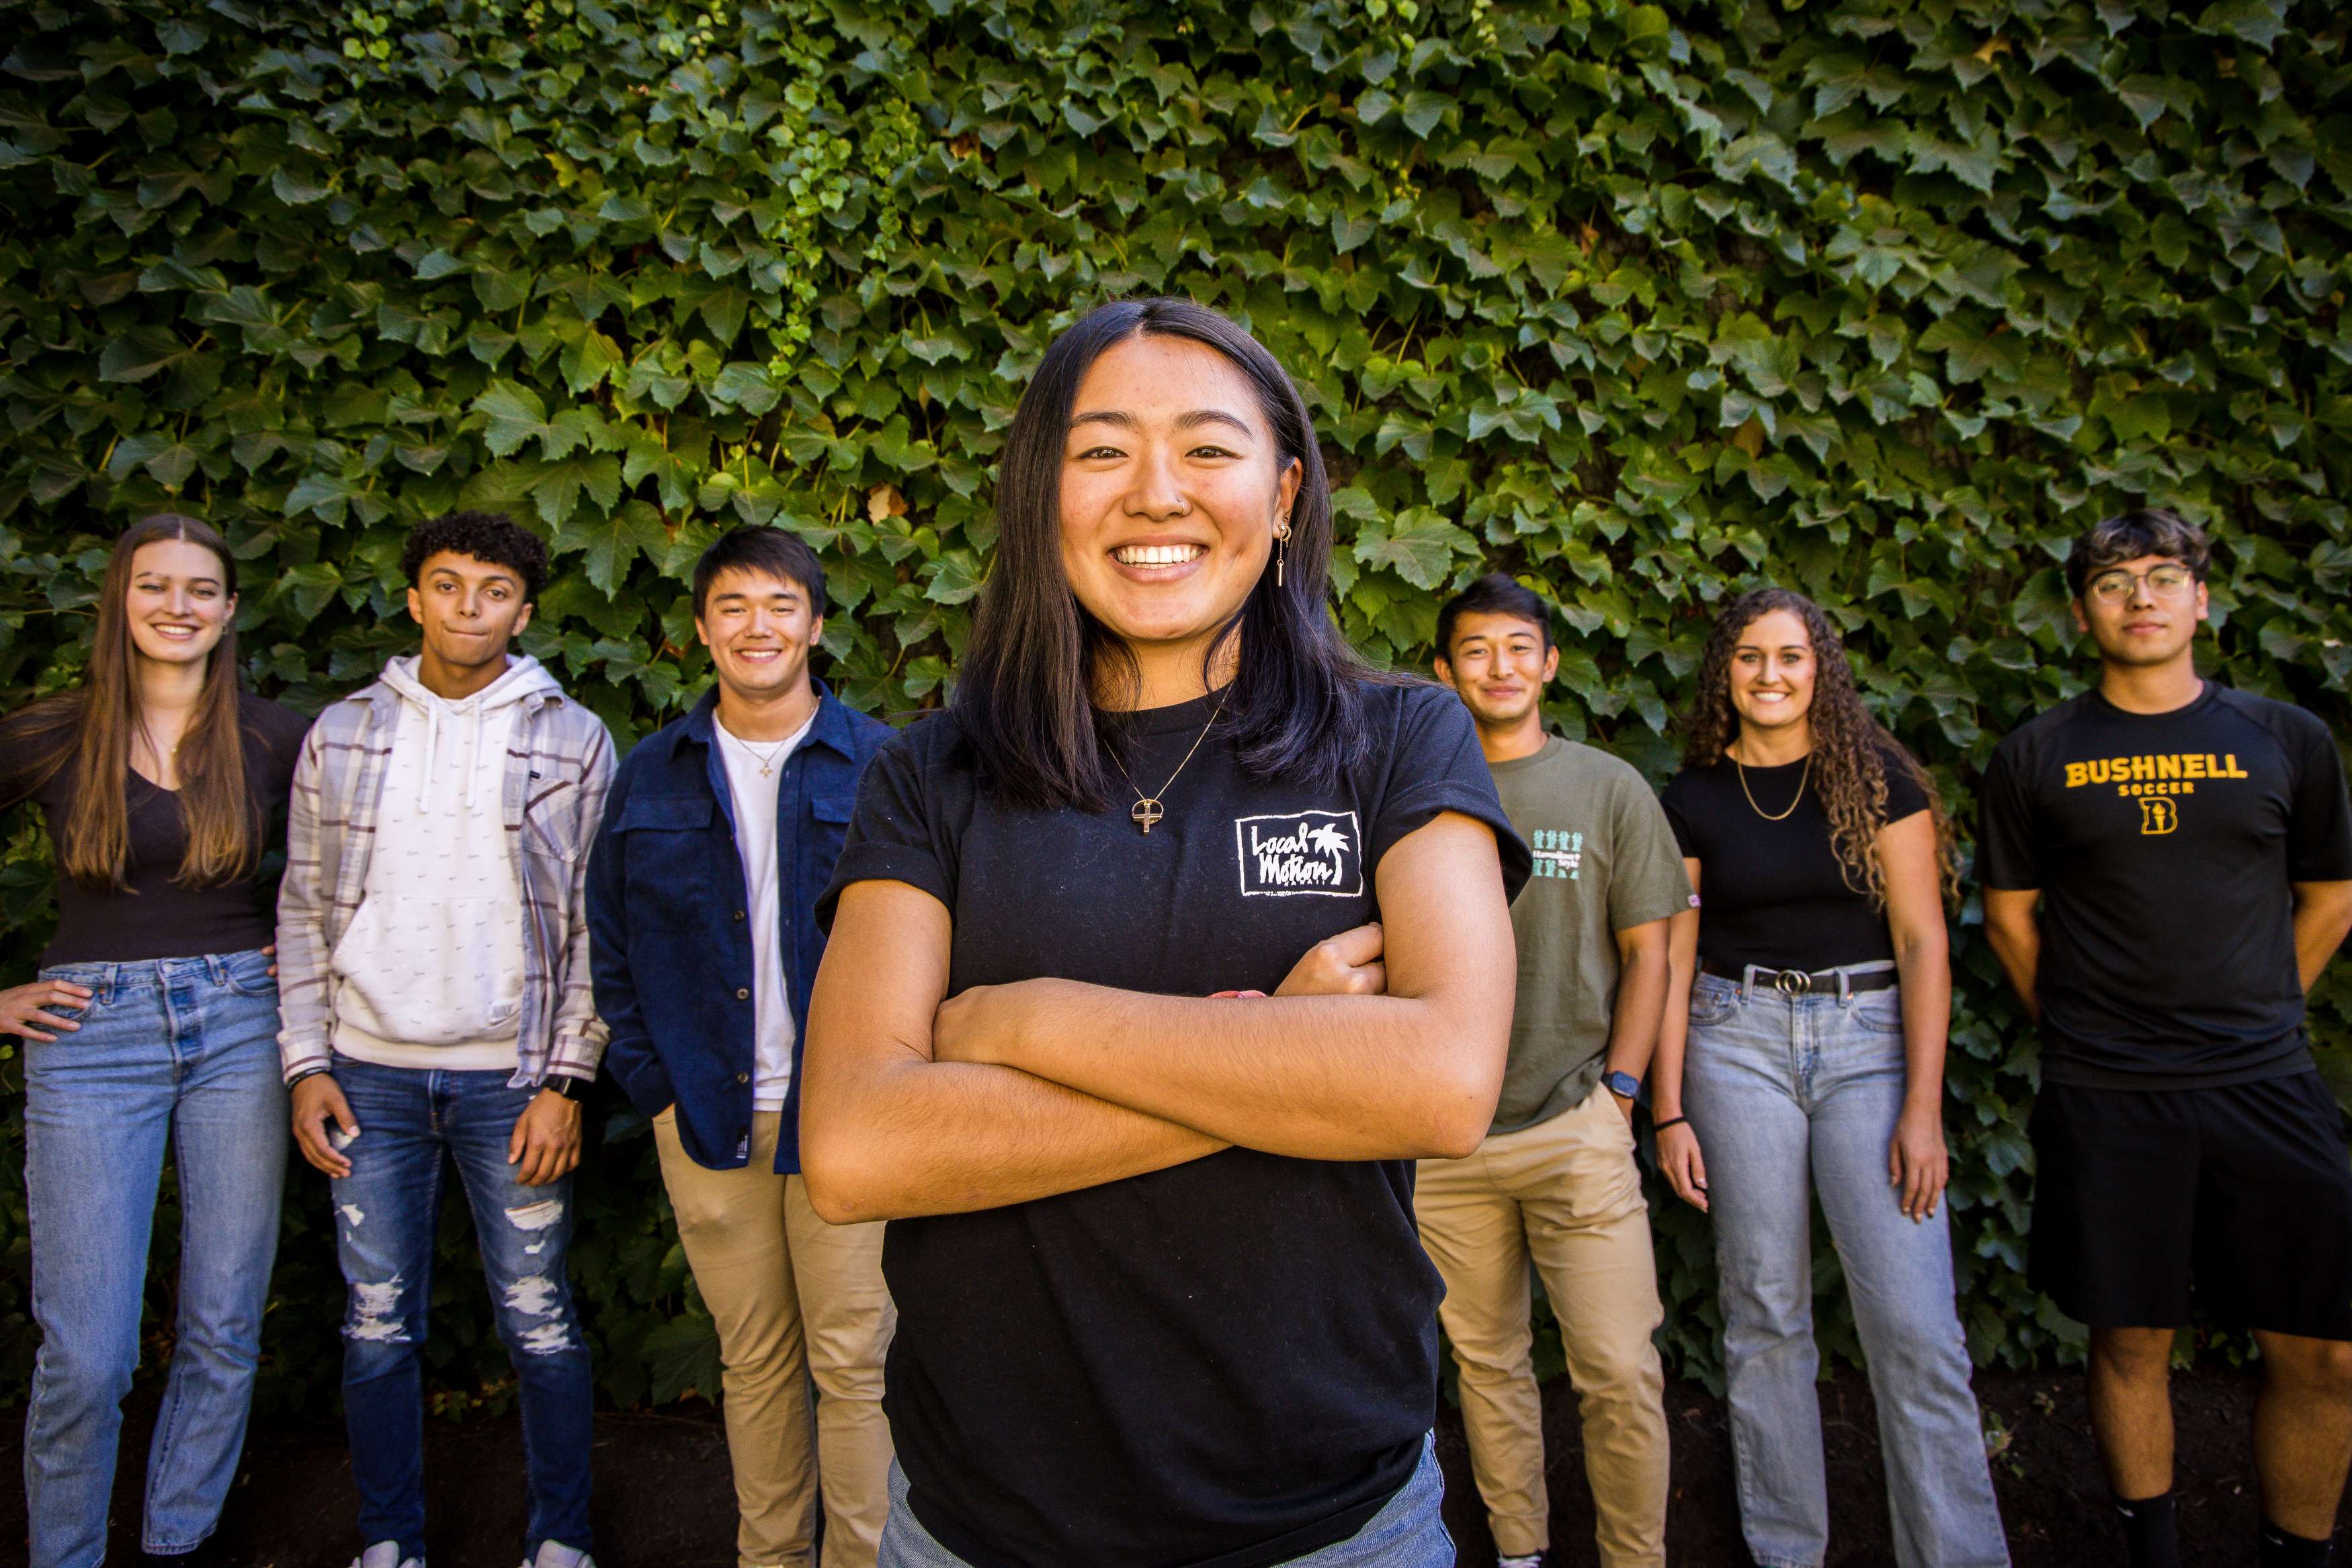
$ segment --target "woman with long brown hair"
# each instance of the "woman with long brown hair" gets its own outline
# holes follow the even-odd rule
[[[1744,593],[1720,613],[1704,653],[1684,761],[1664,799],[1700,905],[1674,923],[1671,993],[1652,1072],[1660,1162],[1678,1195],[1714,1218],[1729,1398],[1744,1534],[1756,1562],[1780,1568],[1818,1568],[1827,1551],[1829,1526],[1811,1324],[1811,1197],[1818,1194],[1843,1265],[1879,1414],[1897,1558],[1905,1568],[1987,1568],[2008,1562],[1958,1316],[1944,1199],[1948,1164],[1941,1116],[1950,987],[1944,903],[1957,886],[1952,836],[1931,778],[1866,709],[1837,631],[1808,598],[1769,587]]]
[[[175,1349],[151,1451],[142,1543],[152,1556],[177,1558],[211,1534],[241,1448],[277,1234],[289,1122],[275,1040],[278,1019],[261,866],[283,811],[306,718],[239,690],[235,633],[236,560],[217,532],[192,517],[160,514],[133,524],[112,550],[97,604],[95,635],[84,682],[0,721],[0,809],[30,800],[43,809],[58,869],[58,924],[34,982],[0,990],[0,1032],[23,1039],[34,1313],[42,1332],[26,1430],[26,1478],[35,1568],[97,1568],[103,1557],[122,1399],[138,1364],[148,1243],[167,1142],[176,1166],[183,1229]]]

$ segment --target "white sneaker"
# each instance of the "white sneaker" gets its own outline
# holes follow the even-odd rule
[[[351,1568],[426,1568],[423,1557],[401,1558],[398,1542],[385,1541],[372,1544],[352,1563]]]
[[[589,1553],[551,1540],[543,1541],[534,1560],[524,1562],[520,1568],[595,1568],[594,1559]]]

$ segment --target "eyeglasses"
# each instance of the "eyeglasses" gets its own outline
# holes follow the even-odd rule
[[[2088,581],[2088,595],[2106,604],[2125,603],[2132,595],[2137,585],[2144,581],[2151,595],[2168,600],[2186,594],[2195,581],[2194,574],[2185,566],[2164,563],[2139,573],[2117,568],[2099,574]]]

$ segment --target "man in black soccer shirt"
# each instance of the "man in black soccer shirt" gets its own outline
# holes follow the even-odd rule
[[[2105,520],[2075,542],[2065,566],[2078,622],[2102,654],[2100,685],[2029,721],[1999,747],[1984,782],[1980,854],[1987,933],[2012,984],[2042,1028],[2043,1083],[2031,1128],[2039,1172],[2029,1277],[2067,1313],[2091,1325],[2088,1403],[2136,1568],[2178,1568],[2168,1375],[2172,1343],[2195,1301],[2210,1322],[2253,1331],[2265,1373],[2253,1426],[2264,1568],[2325,1564],[2352,1448],[2352,1173],[2339,1110],[2314,1064],[2305,1028],[2305,995],[2352,926],[2352,811],[2334,737],[2313,714],[2200,679],[2193,663],[2194,632],[2207,615],[2208,537],[2173,513],[2147,510]]]

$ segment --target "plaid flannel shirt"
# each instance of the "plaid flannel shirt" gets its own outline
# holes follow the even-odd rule
[[[614,745],[602,720],[566,695],[548,694],[525,699],[509,742],[502,793],[503,819],[515,864],[524,918],[524,971],[515,1087],[535,1086],[551,1072],[585,1080],[596,1077],[607,1033],[594,1011],[584,890],[587,865],[614,767]],[[378,682],[325,709],[306,737],[289,800],[288,860],[278,898],[277,938],[282,1028],[278,1036],[284,1076],[331,1063],[334,981],[331,956],[362,900],[401,698]]]

